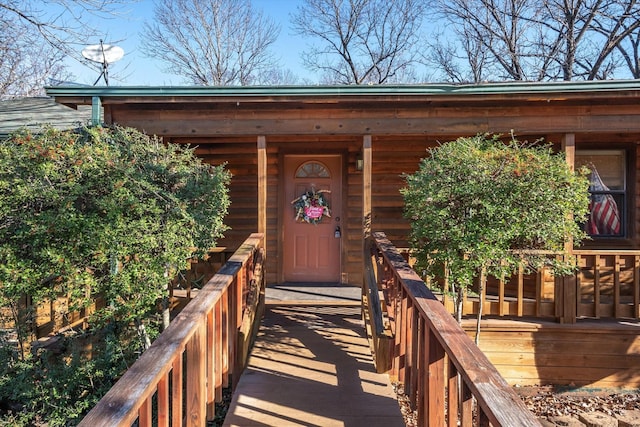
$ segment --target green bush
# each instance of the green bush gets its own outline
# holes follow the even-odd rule
[[[430,276],[442,280],[446,275],[457,291],[469,288],[481,272],[498,277],[508,277],[523,261],[526,267],[536,268],[548,262],[559,272],[567,272],[572,263],[556,263],[554,258],[537,254],[530,250],[563,252],[565,242],[572,241],[577,243],[586,236],[578,223],[586,217],[588,209],[588,182],[585,171],[573,172],[567,165],[563,153],[554,153],[551,146],[544,144],[526,144],[514,140],[503,142],[496,136],[478,135],[445,143],[430,151],[430,156],[422,160],[418,171],[406,177],[407,187],[402,190],[406,206],[405,215],[411,222],[411,246],[420,268]]]
[[[64,353],[54,355],[47,351],[42,350],[23,359],[15,358],[3,359],[4,363],[0,369],[0,396],[6,407],[2,408],[4,413],[0,420],[0,425],[23,426],[46,425],[51,427],[58,426],[75,425],[97,402],[111,387],[135,357],[135,348],[127,348],[123,335],[107,330],[101,332],[99,337],[82,337],[91,340],[95,343],[91,359],[73,344],[79,337],[66,337],[63,345],[70,349]]]
[[[201,162],[191,148],[168,144],[129,128],[96,126],[70,131],[59,131],[47,127],[37,134],[20,131],[0,143],[0,305],[17,326],[20,347],[16,359],[5,360],[5,371],[1,387],[0,401],[10,400],[29,408],[29,416],[46,418],[55,412],[52,405],[41,402],[36,396],[49,390],[51,402],[67,411],[83,412],[88,398],[77,399],[83,392],[74,393],[72,386],[56,387],[53,382],[67,378],[70,385],[95,369],[110,376],[113,371],[70,355],[62,365],[43,371],[42,360],[29,356],[25,351],[34,314],[24,311],[19,302],[23,295],[31,296],[34,305],[61,296],[69,297],[71,312],[87,306],[98,294],[107,301],[106,306],[96,311],[91,320],[91,326],[119,331],[115,339],[134,336],[126,345],[129,349],[139,339],[138,351],[144,350],[155,331],[149,328],[157,319],[157,303],[167,297],[168,283],[176,272],[185,268],[189,258],[202,254],[212,247],[226,229],[223,222],[229,205],[228,188],[230,174],[221,166],[215,167]],[[46,372],[37,383],[20,381],[22,373],[36,374]]]

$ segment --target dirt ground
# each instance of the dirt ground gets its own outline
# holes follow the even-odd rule
[[[561,389],[555,389],[551,387],[516,387],[515,390],[520,396],[530,410],[540,417],[575,415],[581,412],[591,412],[595,411],[602,412],[608,415],[620,414],[622,410],[640,410],[640,390],[623,390],[582,388],[577,390]]]
[[[624,410],[640,410],[640,390],[589,389],[585,388],[574,390],[556,388],[549,386],[533,386],[531,387],[514,387],[514,389],[529,409],[538,417],[569,416],[575,416],[582,412],[601,412],[612,416],[620,413]],[[402,393],[402,389],[397,389],[399,402],[407,427],[417,427],[416,412],[411,410],[407,397]]]

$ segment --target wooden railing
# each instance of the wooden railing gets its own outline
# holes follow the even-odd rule
[[[578,258],[578,265],[579,271],[576,276],[575,285],[576,316],[598,318],[604,317],[621,319],[626,318],[640,319],[640,251],[600,250],[578,250],[573,252]]]
[[[255,315],[256,307],[264,304],[264,282],[262,272],[264,235],[252,234],[217,273],[207,283],[153,343],[87,415],[79,425],[85,427],[130,426],[135,423],[141,427],[152,426],[203,426],[215,417],[215,403],[221,401],[223,388],[234,387],[246,362],[246,352],[242,351],[251,335],[243,326],[243,314],[253,314],[254,319],[259,320],[260,315]],[[247,297],[258,292],[258,299]]]
[[[550,270],[544,268],[528,275],[521,271],[507,279],[489,278],[487,286],[481,294],[477,292],[472,296],[464,295],[462,315],[477,315],[482,299],[483,315],[522,317],[553,318],[562,323],[575,323],[578,318],[589,318],[640,319],[640,250],[574,250],[572,254],[576,259],[577,269],[574,275],[555,277]],[[454,304],[445,281],[443,292],[438,294],[448,311],[454,312]],[[409,258],[405,251],[405,258]]]
[[[481,426],[528,427],[541,425],[537,418],[528,410],[522,401],[434,295],[383,233],[374,233],[364,254],[367,261],[365,295],[368,306],[365,315],[373,323],[367,327],[370,333],[378,334],[376,343],[373,347],[376,364],[381,363],[377,370],[383,371],[388,367],[390,376],[404,385],[404,389],[418,415],[418,426]],[[371,317],[382,311],[386,312],[386,321],[384,315],[376,324]],[[382,294],[381,309],[374,307],[376,295]]]

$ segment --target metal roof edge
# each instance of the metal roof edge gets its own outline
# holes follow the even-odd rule
[[[358,85],[336,86],[166,86],[49,86],[45,88],[47,95],[52,97],[79,96],[122,97],[222,97],[228,96],[239,97],[277,97],[282,96],[307,97],[330,96],[359,96],[466,95],[560,93],[636,91],[640,90],[640,80],[613,80],[558,82],[508,82],[461,85],[446,84],[396,85]]]

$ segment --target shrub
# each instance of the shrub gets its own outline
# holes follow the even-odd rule
[[[158,301],[167,297],[168,284],[175,273],[185,267],[189,258],[203,253],[214,246],[226,228],[223,222],[229,205],[228,188],[230,176],[223,166],[216,167],[204,163],[194,155],[194,149],[168,144],[130,128],[96,126],[67,131],[46,128],[36,135],[22,130],[0,143],[0,306],[6,308],[18,330],[20,349],[16,361],[6,361],[5,371],[14,377],[0,389],[4,392],[12,391],[11,383],[17,383],[22,372],[36,372],[43,367],[41,360],[28,355],[25,345],[33,319],[20,303],[21,296],[28,295],[34,305],[63,295],[70,301],[69,310],[75,311],[90,304],[98,294],[108,303],[94,313],[90,323],[97,328],[108,327],[118,332],[114,337],[130,336],[131,324],[139,339],[138,352],[147,347],[154,332],[147,329],[156,319]],[[22,404],[38,415],[54,409],[34,396],[50,390],[50,398],[56,405],[79,413],[86,409],[78,397],[82,392],[74,393],[72,387],[65,386],[65,393],[52,384],[59,379],[68,379],[71,383],[95,370],[113,375],[113,371],[97,366],[95,362],[69,355],[63,364],[46,371],[39,384],[47,384],[40,389],[32,382],[21,383],[12,396],[0,395],[0,399],[26,399]]]
[[[405,214],[411,221],[411,245],[419,267],[430,276],[442,279],[446,275],[458,293],[471,286],[473,279],[483,273],[499,277],[509,276],[523,262],[525,267],[537,268],[548,262],[558,272],[565,272],[572,267],[572,263],[558,262],[534,251],[564,251],[565,242],[578,242],[586,237],[579,224],[586,216],[588,209],[588,182],[585,171],[573,172],[566,163],[564,153],[553,153],[551,145],[522,143],[515,140],[503,142],[496,136],[478,135],[445,143],[429,151],[430,156],[421,160],[419,171],[406,177],[407,187],[402,190],[406,207]]]

